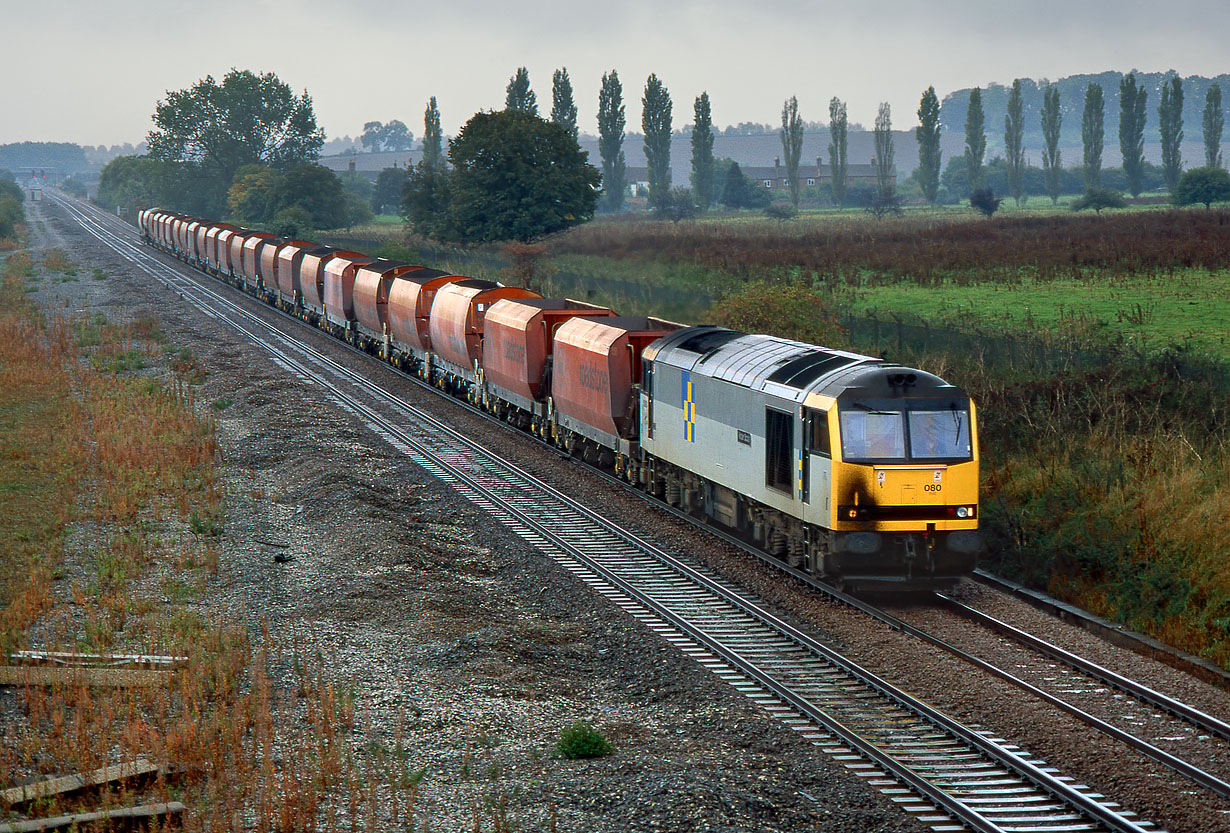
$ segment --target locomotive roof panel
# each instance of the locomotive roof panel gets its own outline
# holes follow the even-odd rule
[[[788,399],[802,400],[808,392],[826,389],[835,375],[841,375],[844,369],[883,362],[871,357],[761,334],[746,334],[735,331],[706,326],[691,328],[666,336],[658,342],[659,348],[652,358],[707,376],[754,389],[768,391]]]
[[[966,393],[960,388],[928,372],[888,362],[879,362],[850,366],[829,376],[822,387],[816,388],[817,392],[845,399],[855,397],[870,398],[896,398],[967,397]]]

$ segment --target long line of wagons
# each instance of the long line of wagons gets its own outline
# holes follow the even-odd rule
[[[932,374],[864,355],[712,326],[684,326],[647,316],[620,316],[612,309],[567,299],[542,298],[536,292],[150,208],[138,220],[146,242],[210,273],[616,475],[669,503],[736,532],[791,565],[852,589],[909,590],[948,586],[973,569],[983,544],[978,528],[976,409],[967,394]]]

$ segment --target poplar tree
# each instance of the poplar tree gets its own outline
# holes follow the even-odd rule
[[[575,140],[578,136],[577,117],[577,109],[574,102],[572,85],[566,68],[554,71],[553,78],[553,103],[551,117],[551,121],[562,126]]]
[[[714,137],[712,127],[710,99],[705,91],[694,100],[694,125],[691,138],[692,152],[692,187],[695,200],[701,211],[706,211],[713,202],[714,186],[714,166],[713,147]]]
[[[803,140],[803,123],[798,112],[797,97],[793,96],[785,101],[782,112],[782,126],[780,135],[785,163],[791,202],[793,207],[798,208],[800,189],[799,170]]]
[[[918,147],[919,164],[918,179],[921,190],[929,203],[934,204],[937,198],[942,156],[940,141],[940,102],[932,85],[922,95],[918,112],[920,124],[915,130]]]
[[[1212,168],[1222,166],[1222,157],[1220,147],[1224,124],[1224,118],[1220,85],[1215,83],[1209,87],[1206,96],[1206,102],[1203,114],[1203,134],[1205,150],[1206,166]]]
[[[626,124],[625,109],[622,99],[622,87],[616,71],[603,75],[600,91],[598,111],[599,148],[603,169],[602,181],[604,205],[607,211],[618,212],[624,206],[626,169],[623,147],[624,133]]]
[[[1044,143],[1043,166],[1046,190],[1055,205],[1060,191],[1062,167],[1059,145],[1062,122],[1062,114],[1060,106],[1059,88],[1054,84],[1048,84],[1043,97],[1043,106],[1041,114],[1041,125]]]
[[[879,195],[882,200],[892,197],[895,188],[893,181],[895,171],[894,164],[894,147],[891,124],[891,110],[888,102],[882,102],[879,107],[874,129],[875,158],[874,165]]]
[[[1143,180],[1143,136],[1146,118],[1147,92],[1142,84],[1138,86],[1134,73],[1130,73],[1120,81],[1120,113],[1119,136],[1122,165],[1129,192],[1135,197],[1141,192]]]
[[[647,162],[649,185],[649,204],[652,209],[664,205],[670,192],[671,182],[670,152],[672,103],[667,90],[655,74],[651,74],[647,79],[642,101],[642,125],[644,136],[644,150]]]
[[[1009,176],[1009,191],[1019,207],[1024,202],[1023,181],[1025,164],[1024,143],[1024,122],[1022,92],[1020,79],[1015,79],[1010,92],[1005,119],[1005,132],[1004,137]]]
[[[1099,187],[1104,139],[1104,95],[1101,85],[1091,82],[1086,90],[1082,120],[1083,164],[1086,188]]]
[[[845,103],[834,97],[830,101],[829,111],[830,115],[830,139],[829,150],[831,181],[833,200],[838,206],[844,206],[847,188],[847,142],[848,126],[847,109]]]
[[[506,89],[506,109],[525,112],[537,116],[538,112],[536,97],[531,88],[528,70],[524,67],[519,67],[510,80]]]
[[[986,148],[985,121],[980,88],[976,87],[971,90],[965,126],[965,155],[970,191],[983,187],[983,162]]]
[[[429,100],[425,113],[424,120],[423,153],[422,163],[427,167],[435,169],[443,168],[442,133],[440,123],[440,114],[438,109],[436,97],[432,96]]]
[[[1183,138],[1183,119],[1182,112],[1184,95],[1181,80],[1177,75],[1163,82],[1158,110],[1163,174],[1168,191],[1173,193],[1180,177],[1182,170],[1181,143]]]

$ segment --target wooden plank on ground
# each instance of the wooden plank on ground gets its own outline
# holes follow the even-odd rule
[[[99,668],[64,666],[0,666],[0,686],[18,686],[83,685],[87,687],[152,687],[165,685],[173,676],[172,672],[140,669]]]
[[[161,768],[157,765],[142,758],[132,762],[109,766],[87,773],[80,773],[47,779],[26,785],[8,788],[0,791],[0,805],[15,805],[54,795],[60,795],[114,782],[127,780],[155,773]]]
[[[168,802],[111,810],[0,824],[0,833],[31,833],[68,828],[74,825],[79,827],[95,822],[106,822],[108,827],[139,824],[158,818],[178,817],[186,810],[185,805],[179,802]]]
[[[133,654],[112,655],[30,650],[15,651],[7,656],[9,664],[18,665],[54,665],[168,667],[175,668],[184,666],[188,662],[188,657]]]

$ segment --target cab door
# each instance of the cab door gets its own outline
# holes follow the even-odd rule
[[[828,411],[809,408],[804,408],[804,452],[801,467],[806,494],[803,516],[805,521],[828,528],[832,526],[832,469],[830,415]]]

